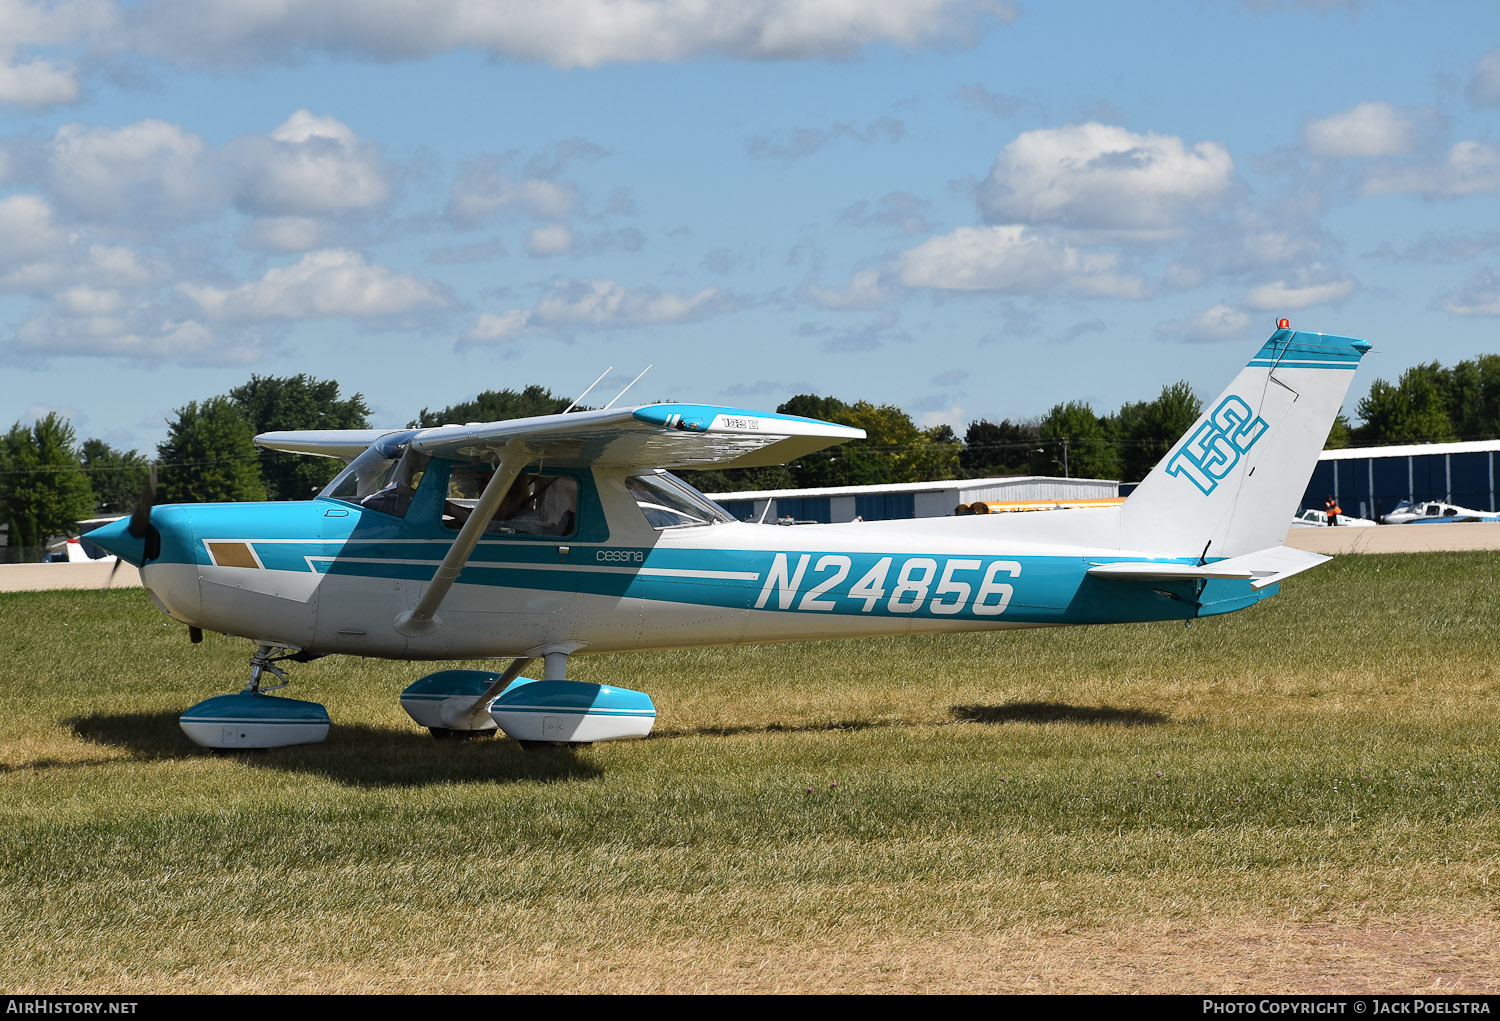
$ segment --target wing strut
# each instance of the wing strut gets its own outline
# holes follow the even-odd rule
[[[397,616],[393,625],[397,631],[409,637],[418,637],[434,633],[443,626],[436,612],[464,567],[507,492],[530,458],[530,452],[520,440],[511,440],[503,449],[494,474],[415,607]]]

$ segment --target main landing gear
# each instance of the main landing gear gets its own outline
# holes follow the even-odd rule
[[[474,670],[445,670],[424,677],[403,691],[400,702],[412,719],[439,739],[501,731],[524,744],[588,743],[647,736],[654,724],[657,712],[648,694],[628,689],[566,680],[566,662],[572,649],[547,648],[535,650],[531,656],[515,659],[503,673]],[[539,680],[519,675],[538,656],[545,658],[544,678]]]
[[[401,705],[413,720],[441,739],[480,736],[500,731],[523,744],[572,744],[645,737],[653,727],[657,712],[648,694],[630,689],[566,680],[566,663],[574,647],[546,647],[514,661],[501,673],[476,670],[444,670],[423,677],[401,693]],[[178,722],[189,738],[201,746],[214,749],[259,749],[320,742],[327,738],[331,720],[322,704],[266,694],[289,684],[282,662],[301,657],[281,646],[260,644],[252,656],[250,682],[243,692],[212,697],[184,711]],[[543,680],[523,677],[521,673],[539,656],[545,661]]]
[[[277,664],[296,656],[281,647],[262,643],[251,657],[251,674],[249,684],[243,692],[212,697],[189,708],[180,717],[180,725],[189,738],[201,746],[216,749],[245,749],[268,748],[322,742],[327,736],[331,720],[322,704],[264,694],[284,687],[289,683],[285,671]],[[280,682],[268,685],[262,683],[268,673]]]

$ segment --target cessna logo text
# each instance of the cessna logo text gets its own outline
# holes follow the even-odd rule
[[[1253,446],[1268,428],[1265,420],[1256,416],[1246,401],[1232,394],[1221,402],[1167,463],[1166,472],[1172,476],[1184,475],[1206,495],[1212,493],[1217,486],[1235,467],[1243,454]]]
[[[643,552],[636,550],[599,549],[596,553],[596,560],[602,562],[637,563],[642,563],[644,559]]]

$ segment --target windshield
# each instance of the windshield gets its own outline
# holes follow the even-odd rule
[[[397,516],[404,516],[420,484],[430,459],[429,455],[413,451],[404,443],[387,441],[374,444],[356,459],[326,487],[321,496],[359,504],[364,507]]]
[[[665,471],[628,477],[625,484],[650,524],[657,529],[705,525],[733,521],[732,517],[693,488]]]

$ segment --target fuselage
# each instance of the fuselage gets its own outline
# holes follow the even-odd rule
[[[566,647],[581,653],[828,638],[1190,618],[1241,608],[1277,591],[1230,579],[1137,582],[1087,576],[1089,566],[1148,557],[1166,562],[1197,563],[1118,548],[1118,508],[961,518],[784,527],[723,521],[664,527],[627,484],[638,472],[598,469],[546,469],[576,482],[576,504],[560,534],[501,534],[483,537],[437,614],[442,625],[426,635],[407,636],[393,622],[417,603],[455,537],[450,474],[474,470],[464,463],[433,459],[400,515],[332,496],[305,502],[158,506],[150,517],[161,538],[160,555],[142,566],[143,583],[166,613],[190,625],[305,651],[412,659],[520,657],[540,647]]]

